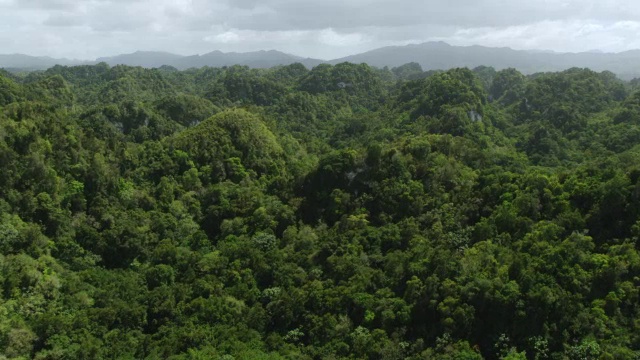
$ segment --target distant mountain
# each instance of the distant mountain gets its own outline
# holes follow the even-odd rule
[[[184,56],[166,52],[140,51],[129,54],[123,54],[111,57],[101,57],[92,62],[64,59],[57,59],[46,57],[35,57],[21,54],[9,55],[0,55],[0,68],[23,70],[44,70],[57,65],[64,65],[69,66],[78,65],[93,64],[104,62],[112,66],[119,65],[138,66],[150,68],[156,68],[165,65],[172,66],[182,70],[190,68],[198,68],[206,66],[215,67],[238,65],[243,65],[255,68],[268,68],[280,65],[287,65],[298,62],[310,68],[324,62],[322,60],[300,57],[273,50],[241,53],[215,51],[202,55]]]
[[[329,61],[333,64],[342,62],[363,63],[378,67],[396,67],[411,62],[418,62],[424,70],[443,70],[458,67],[467,67],[472,68],[483,65],[501,69],[512,67],[517,69],[526,74],[549,71],[559,71],[574,67],[589,68],[595,71],[603,71],[607,70],[615,73],[622,78],[629,79],[635,77],[640,77],[640,51],[636,50],[620,53],[585,52],[581,53],[559,53],[547,51],[524,51],[507,48],[494,48],[479,46],[452,46],[443,42],[429,42],[427,43],[386,47],[355,55]]]
[[[0,55],[0,67],[8,69],[37,70],[44,70],[57,65],[65,65],[70,66],[74,65],[87,64],[88,62],[78,60],[62,59],[57,59],[49,57],[38,57],[21,54],[12,54],[8,55]]]
[[[180,60],[183,56],[165,52],[141,51],[129,54],[123,54],[111,57],[97,58],[96,63],[104,62],[112,66],[119,65],[138,66],[152,68],[160,67],[164,65],[169,65]]]
[[[321,60],[307,59],[273,50],[269,51],[261,51],[241,53],[232,52],[226,53],[219,51],[215,51],[202,55],[183,56],[165,52],[146,52],[140,51],[130,54],[124,54],[112,57],[99,58],[95,62],[105,62],[110,65],[118,65],[122,64],[132,66],[139,66],[151,68],[156,68],[165,65],[172,66],[178,69],[183,70],[191,68],[199,68],[207,66],[212,67],[219,67],[237,65],[243,65],[255,68],[268,68],[280,65],[288,65],[296,62],[300,62],[311,68],[323,62]]]
[[[232,52],[226,53],[219,51],[215,51],[202,55],[197,55],[184,57],[172,63],[168,64],[179,69],[197,68],[205,66],[216,67],[239,65],[243,65],[255,68],[268,68],[280,65],[287,65],[298,62],[302,63],[308,67],[313,67],[323,62],[322,60],[304,58],[273,50],[268,51],[261,51],[241,53]]]
[[[426,42],[428,43],[386,47],[359,54],[328,61],[332,65],[342,62],[365,63],[377,67],[395,67],[411,62],[418,62],[425,71],[432,70],[444,70],[457,67],[493,66],[496,70],[513,67],[526,74],[549,71],[559,71],[574,67],[589,68],[596,71],[612,71],[625,80],[640,76],[640,50],[636,50],[619,53],[605,53],[594,51],[579,53],[562,53],[540,50],[515,50],[508,48],[494,48],[479,46],[452,46],[443,42]],[[105,62],[111,65],[123,64],[132,66],[157,67],[168,65],[181,70],[206,66],[217,67],[236,65],[244,65],[254,68],[266,68],[299,62],[310,68],[325,62],[321,60],[300,57],[274,50],[240,53],[215,51],[201,55],[184,56],[165,52],[140,51],[130,54],[100,58],[93,62],[22,55],[0,55],[0,68],[31,70],[47,69],[57,64],[66,65],[94,64],[100,62]]]

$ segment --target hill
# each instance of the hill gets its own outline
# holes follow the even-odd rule
[[[322,64],[310,70],[298,63],[264,70],[240,66],[181,70],[100,65],[62,66],[18,76],[0,72],[0,359],[387,359],[391,360],[640,359],[640,82],[623,82],[610,73],[579,69],[526,76],[516,70],[485,68],[422,72],[418,63],[388,70],[361,64]]]
[[[148,68],[156,68],[165,65],[170,65],[182,58],[183,56],[165,52],[142,51],[138,51],[130,54],[123,54],[111,57],[97,58],[96,63],[104,62],[112,66],[117,65],[140,66]]]
[[[531,51],[515,50],[508,48],[495,48],[479,46],[452,46],[443,42],[427,42],[427,43],[385,47],[359,54],[333,60],[329,63],[336,64],[341,62],[364,63],[377,67],[396,67],[411,62],[418,62],[424,70],[445,70],[458,67],[474,68],[480,66],[489,66],[498,69],[515,68],[526,74],[530,74],[539,72],[560,71],[574,67],[589,68],[595,71],[612,71],[622,78],[629,79],[640,76],[640,51],[631,51],[619,53],[599,53],[595,52],[573,53],[559,53],[544,51]]]
[[[87,62],[79,60],[59,59],[48,57],[40,57],[21,54],[12,54],[4,55],[0,54],[0,68],[10,69],[33,70],[43,70],[58,65],[66,65],[66,66],[87,64]]]
[[[215,51],[202,55],[187,56],[179,59],[169,64],[179,69],[198,68],[206,66],[213,67],[233,66],[234,65],[248,66],[252,68],[269,68],[281,65],[287,65],[299,62],[310,68],[316,66],[323,62],[321,60],[305,58],[300,57],[273,50],[268,51],[261,51],[240,53],[236,52],[225,53],[220,51]]]
[[[311,59],[307,59],[273,50],[268,51],[260,51],[240,53],[236,52],[231,52],[227,53],[219,51],[214,51],[201,55],[184,56],[165,52],[158,52],[140,51],[129,54],[124,54],[112,57],[97,58],[96,62],[105,62],[110,65],[117,65],[140,66],[148,68],[157,68],[163,66],[171,66],[181,70],[192,68],[233,66],[234,65],[248,66],[252,68],[267,68],[299,62],[304,64],[308,67],[313,67],[321,63],[321,60]]]
[[[597,71],[611,71],[623,79],[629,80],[640,76],[640,50],[617,53],[588,52],[578,53],[560,53],[545,51],[528,51],[478,46],[453,46],[443,42],[427,42],[427,43],[385,47],[354,55],[327,61],[297,56],[274,50],[247,52],[242,53],[214,51],[201,55],[183,56],[166,52],[142,51],[110,57],[102,57],[92,62],[23,55],[0,55],[0,68],[19,70],[43,70],[56,65],[78,65],[105,62],[110,65],[141,66],[147,68],[156,68],[166,65],[182,70],[191,68],[231,66],[235,65],[248,66],[252,68],[266,68],[302,62],[309,69],[323,63],[336,64],[343,62],[364,63],[378,68],[395,67],[414,62],[420,64],[425,71],[434,70],[445,70],[461,67],[474,68],[480,66],[488,66],[499,70],[509,68],[514,68],[525,74],[560,71],[574,67],[587,68]]]

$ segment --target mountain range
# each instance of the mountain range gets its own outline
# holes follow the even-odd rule
[[[0,54],[0,68],[26,70],[43,70],[56,65],[64,65],[68,66],[86,64],[91,63],[85,61],[65,59],[59,59],[48,57],[39,57],[20,54],[16,54],[4,55]]]
[[[427,43],[385,47],[354,55],[326,61],[318,59],[304,58],[274,50],[240,53],[215,51],[201,55],[184,56],[166,52],[142,51],[110,57],[99,58],[94,61],[86,61],[29,56],[20,54],[0,55],[0,67],[12,70],[41,70],[57,65],[84,65],[104,62],[112,66],[120,64],[153,68],[165,65],[174,67],[180,70],[207,66],[216,67],[236,65],[244,65],[255,68],[266,68],[299,62],[310,68],[323,63],[336,64],[341,62],[364,63],[377,67],[395,67],[411,62],[418,62],[424,70],[443,70],[459,67],[491,66],[499,70],[511,67],[515,68],[526,74],[549,71],[559,71],[574,67],[589,68],[596,71],[610,71],[625,79],[640,77],[640,49],[618,53],[587,52],[577,53],[560,53],[545,51],[514,50],[509,48],[498,48],[479,46],[453,46],[443,42],[427,42]]]
[[[126,65],[147,67],[151,68],[165,65],[172,66],[180,70],[191,68],[198,68],[206,66],[215,67],[238,65],[244,65],[255,68],[267,68],[299,62],[304,64],[308,67],[313,67],[323,62],[322,60],[312,59],[308,59],[273,50],[267,51],[262,51],[239,53],[234,52],[226,53],[219,51],[215,51],[202,55],[183,56],[165,52],[144,52],[140,51],[130,54],[125,54],[112,57],[98,58],[96,62],[104,62],[112,66],[121,64]]]

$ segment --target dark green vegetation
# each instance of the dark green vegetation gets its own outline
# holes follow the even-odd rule
[[[236,67],[178,71],[167,66],[156,70],[106,65],[55,68],[22,76],[0,73],[0,349],[7,358],[69,359],[638,359],[640,346],[640,93],[611,74],[578,69],[526,77],[514,70],[495,71],[491,68],[422,73],[417,63],[386,71],[346,63],[319,66],[310,71],[300,64],[266,70]]]

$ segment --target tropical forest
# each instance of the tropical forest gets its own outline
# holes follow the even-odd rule
[[[179,70],[168,65],[153,69],[117,65],[56,66],[44,71],[0,73],[0,359],[164,359],[177,360],[322,359],[441,360],[516,359],[545,360],[640,359],[640,80],[622,81],[612,73],[579,68],[525,75],[516,70],[485,67],[424,71],[417,62],[385,69],[347,62],[308,68],[299,63],[265,69],[234,66]]]

